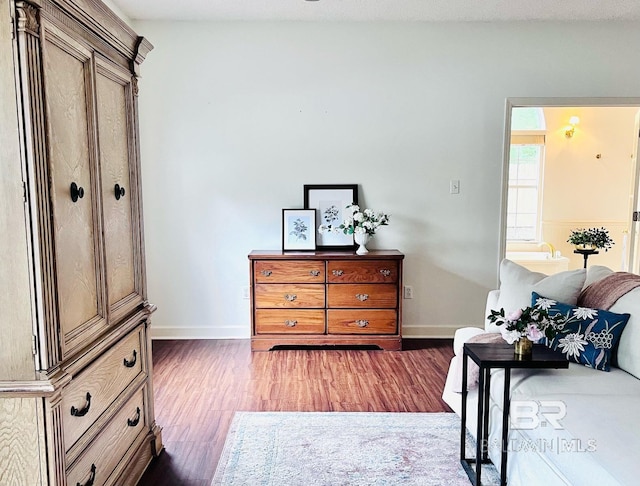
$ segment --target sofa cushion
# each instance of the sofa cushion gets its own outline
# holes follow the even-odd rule
[[[629,313],[630,317],[626,326],[620,338],[617,354],[617,366],[640,379],[640,288],[636,288],[620,298],[610,309],[611,312],[622,313]]]
[[[531,305],[531,293],[535,291],[552,299],[574,305],[576,304],[578,296],[583,288],[587,272],[583,269],[562,272],[549,276],[542,273],[533,272],[505,258],[500,265],[500,292],[495,310],[505,309],[505,314]],[[494,324],[487,324],[485,328],[491,332],[499,332],[499,327]]]
[[[586,277],[584,285],[585,288],[597,281],[615,272],[609,268],[605,266],[595,265],[591,265],[587,270]]]
[[[640,436],[637,432],[637,411],[640,406],[640,381],[622,370],[613,368],[610,373],[595,373],[586,367],[571,363],[568,370],[513,370],[511,374],[511,406],[516,407],[519,401],[534,400],[544,412],[545,400],[560,401],[565,405],[566,416],[559,418],[562,431],[543,423],[531,430],[511,430],[512,435],[518,432],[524,435],[513,449],[526,453],[520,456],[509,453],[509,464],[524,460],[524,465],[530,464],[535,457],[531,449],[524,449],[523,444],[545,445],[534,450],[544,457],[547,467],[556,467],[567,480],[544,484],[637,484],[637,459],[635,455],[624,452],[640,448]],[[497,370],[492,374],[491,395],[495,408],[501,409],[504,378],[503,370]],[[538,482],[527,482],[510,476],[509,484],[538,484]],[[542,463],[543,469],[538,472],[542,478],[548,472]],[[587,451],[590,445],[594,446],[592,452]],[[499,451],[494,458],[499,459]],[[496,413],[498,420],[502,416]]]
[[[602,371],[609,371],[613,354],[617,348],[620,337],[630,317],[629,313],[619,314],[599,309],[580,307],[559,302],[542,296],[533,291],[531,305],[545,309],[549,312],[550,317],[561,313],[566,319],[563,328],[548,344],[553,350],[561,350],[568,359]]]

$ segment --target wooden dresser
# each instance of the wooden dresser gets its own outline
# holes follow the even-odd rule
[[[137,79],[139,66],[152,48],[98,0],[34,0],[29,2],[0,0],[0,196],[2,200],[0,249],[0,485],[86,486],[135,485],[154,455],[162,449],[161,434],[154,417],[149,318],[155,308],[146,298],[137,109]]]
[[[278,345],[374,345],[386,350],[400,350],[402,346],[401,336],[402,318],[401,306],[402,266],[404,255],[396,250],[374,250],[363,256],[357,255],[353,252],[312,252],[298,253],[270,251],[252,251],[249,256],[250,264],[252,323],[252,350],[268,350]]]

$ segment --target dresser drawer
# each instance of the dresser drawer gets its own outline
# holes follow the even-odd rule
[[[257,283],[325,283],[325,262],[321,260],[320,261],[312,260],[310,261],[256,261],[254,265],[254,281]]]
[[[135,441],[137,437],[146,433],[145,402],[144,404],[145,388],[141,388],[133,395],[100,433],[68,471],[67,478],[67,485],[83,485],[90,484],[97,486],[105,484],[120,461]]]
[[[76,377],[71,382],[63,391],[62,407],[65,450],[68,451],[71,447],[135,378],[142,370],[142,357],[141,353],[143,340],[142,328],[137,328],[89,366]]]
[[[281,333],[300,334],[321,334],[325,332],[325,310],[319,310],[301,309],[285,310],[258,309],[255,313],[255,334],[277,334]]]
[[[398,292],[396,284],[328,284],[327,308],[397,308]]]
[[[256,308],[323,308],[325,304],[325,286],[322,284],[259,284],[255,286],[255,304]]]
[[[327,282],[332,283],[394,283],[398,281],[398,262],[393,260],[376,260],[366,261],[360,260],[350,261],[329,261],[327,264]]]
[[[361,310],[327,310],[328,334],[395,334],[397,331],[397,312],[394,310],[376,310],[365,309]]]

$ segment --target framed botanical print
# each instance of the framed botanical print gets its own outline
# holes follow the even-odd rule
[[[308,209],[282,209],[282,247],[283,251],[312,251],[316,249],[316,211]]]
[[[317,250],[355,250],[354,236],[339,232],[326,232],[320,233],[317,228],[321,225],[330,225],[334,227],[339,226],[344,220],[347,206],[358,203],[358,184],[348,185],[304,185],[304,208],[315,210],[317,224],[315,228]]]

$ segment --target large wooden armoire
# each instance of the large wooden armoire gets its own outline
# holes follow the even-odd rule
[[[137,69],[153,46],[137,35],[99,0],[0,0],[0,485],[135,485],[151,460],[162,448],[161,434],[154,417],[149,317],[155,308],[146,298],[137,108]]]

